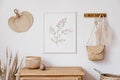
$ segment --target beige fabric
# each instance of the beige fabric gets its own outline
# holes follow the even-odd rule
[[[96,43],[99,44],[104,44],[106,46],[110,45],[112,41],[112,31],[108,23],[107,24],[107,20],[104,18],[99,18],[95,20],[98,22],[96,26],[97,29],[95,33],[96,35],[96,40],[97,38]]]
[[[9,18],[8,23],[8,24],[13,31],[20,33],[21,32],[25,32],[29,30],[33,23],[33,17],[29,12],[25,11],[20,14],[20,16],[17,12],[16,16],[13,16]],[[18,17],[18,15],[19,15],[19,16]]]
[[[86,46],[87,52],[88,52],[88,56],[89,60],[95,61],[100,60],[102,60],[104,57],[104,52],[105,46],[103,45],[96,45],[94,46]]]

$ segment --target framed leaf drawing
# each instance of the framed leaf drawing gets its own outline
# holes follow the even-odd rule
[[[75,33],[77,33],[76,30],[76,13],[74,12],[57,12],[53,13],[51,12],[52,13],[48,12],[50,13],[45,13],[44,16],[44,53],[57,53],[55,54],[60,53],[76,53],[77,49],[76,51],[77,47],[76,49],[76,41],[77,43],[76,38],[77,34]]]

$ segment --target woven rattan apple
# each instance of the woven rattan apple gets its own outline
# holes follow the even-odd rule
[[[32,14],[26,11],[23,11],[20,15],[17,9],[14,9],[14,14],[15,12],[16,16],[13,16],[9,18],[8,23],[8,24],[12,30],[19,33],[28,31],[32,25],[33,23],[33,16],[31,15]]]

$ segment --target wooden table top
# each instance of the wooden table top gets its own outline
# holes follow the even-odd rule
[[[20,71],[15,75],[18,76],[83,76],[84,74],[84,73],[81,67],[47,67],[46,70],[43,71],[39,69],[35,69],[21,68]]]

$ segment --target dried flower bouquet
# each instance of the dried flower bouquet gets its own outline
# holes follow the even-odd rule
[[[15,75],[21,66],[22,64],[23,59],[19,65],[18,62],[18,51],[15,56],[14,58],[11,51],[10,55],[7,48],[6,51],[5,60],[0,59],[0,78],[3,80],[16,80],[16,76]]]

